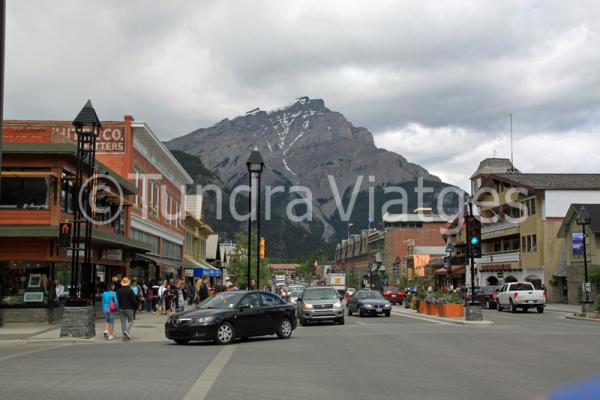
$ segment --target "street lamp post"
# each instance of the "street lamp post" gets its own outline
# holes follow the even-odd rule
[[[452,255],[455,249],[455,247],[453,243],[449,240],[448,242],[445,250],[448,255],[448,261],[449,259],[448,267],[448,271],[447,273],[449,278],[448,279],[448,289],[450,289],[452,285]]]
[[[250,213],[248,224],[248,250],[247,279],[248,287],[250,290],[251,272],[251,241],[252,209],[252,186],[253,176],[257,177],[256,200],[257,207],[256,212],[257,233],[256,256],[257,263],[256,270],[257,277],[256,282],[256,289],[260,288],[260,210],[261,206],[260,201],[261,181],[261,177],[264,167],[264,161],[256,145],[246,163],[249,176],[249,215]]]
[[[591,217],[590,213],[586,210],[585,206],[581,206],[577,214],[576,223],[582,227],[583,239],[583,247],[584,269],[584,282],[583,289],[585,292],[585,300],[582,304],[582,313],[590,312],[592,307],[589,296],[591,290],[591,286],[588,280],[587,257],[587,242],[585,226],[590,225],[591,221]]]

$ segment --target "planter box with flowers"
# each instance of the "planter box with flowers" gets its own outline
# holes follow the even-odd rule
[[[443,299],[439,299],[437,304],[438,310],[438,314],[440,317],[451,318],[459,318],[464,317],[464,306],[462,301],[457,294],[448,294]]]

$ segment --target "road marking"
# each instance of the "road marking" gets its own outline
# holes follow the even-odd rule
[[[235,345],[228,345],[223,347],[223,348],[205,369],[184,397],[183,400],[204,400],[224,368],[230,359],[235,349]]]
[[[360,325],[370,325],[366,323],[361,321],[356,320],[353,322],[355,322]]]
[[[5,356],[1,357],[0,356],[0,361],[4,361],[36,353],[51,350],[65,346],[65,345],[61,344],[59,345],[54,345],[54,346],[38,348],[25,351]]]
[[[445,325],[453,325],[450,323],[436,320],[425,318],[424,318],[409,314],[400,312],[392,312],[393,315],[405,317],[412,318],[420,320],[427,321],[434,323]]]

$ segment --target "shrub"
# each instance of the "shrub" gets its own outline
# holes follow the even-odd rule
[[[596,303],[595,304],[596,310],[600,312],[600,294],[599,294],[596,299]]]

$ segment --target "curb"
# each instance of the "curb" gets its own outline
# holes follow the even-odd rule
[[[565,318],[568,319],[585,321],[600,322],[600,319],[592,318],[579,317],[575,315],[566,315]]]
[[[443,323],[467,326],[465,325],[474,326],[494,326],[496,322],[487,320],[481,321],[467,321],[463,319],[454,319],[437,317],[426,314],[422,314],[416,313],[416,314],[404,312],[391,312],[395,315],[400,316],[414,317]]]

